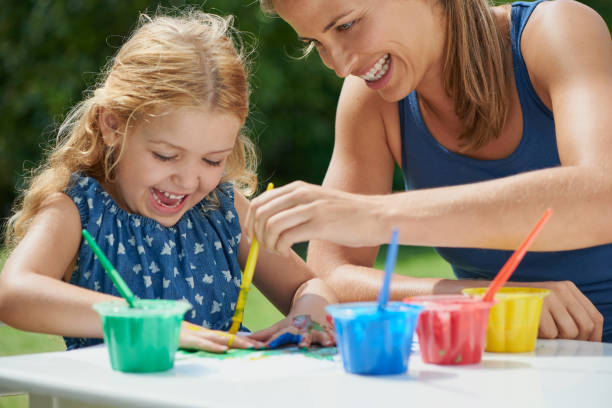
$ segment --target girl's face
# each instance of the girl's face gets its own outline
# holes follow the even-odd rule
[[[231,154],[242,123],[237,116],[213,111],[208,109],[182,108],[163,116],[143,120],[130,130],[125,140],[124,150],[116,169],[116,177],[112,184],[107,187],[114,199],[127,211],[153,219],[167,227],[175,225],[183,214],[204,198],[219,184],[227,158]]]
[[[302,41],[314,43],[324,64],[341,77],[352,75],[362,78],[369,87],[377,91],[385,100],[396,101],[404,97],[417,87],[431,69],[440,63],[444,44],[443,15],[437,1],[429,0],[275,0],[273,4],[280,17],[291,25]]]

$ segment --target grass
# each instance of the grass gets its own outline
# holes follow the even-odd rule
[[[430,248],[412,247],[400,247],[396,268],[396,273],[409,276],[420,277],[439,277],[454,278],[450,266]],[[0,326],[0,356],[57,351],[65,349],[62,337],[20,331],[7,326]],[[245,325],[254,331],[268,327],[282,318],[282,314],[254,287],[249,293],[245,310]],[[24,408],[29,405],[27,394],[18,396],[0,397],[0,408]],[[375,268],[384,269],[384,261],[386,254],[386,248],[382,248],[375,264]],[[0,251],[0,269],[4,263],[6,254]]]

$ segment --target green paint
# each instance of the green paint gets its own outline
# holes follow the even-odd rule
[[[462,358],[462,356],[463,355],[459,354],[456,359],[455,362],[456,364],[457,362],[457,364],[461,362]]]
[[[256,360],[276,356],[294,354],[300,354],[310,358],[332,361],[337,352],[336,347],[324,347],[300,348],[293,346],[291,347],[269,350],[237,349],[231,349],[224,353],[215,353],[204,351],[191,351],[180,349],[176,355],[176,360],[183,360],[197,357],[222,360],[237,358],[242,358],[252,360]]]

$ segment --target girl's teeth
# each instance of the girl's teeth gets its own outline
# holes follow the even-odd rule
[[[165,196],[171,199],[181,199],[186,195],[176,195],[166,192],[162,192]]]
[[[155,201],[162,206],[170,208],[172,208],[176,207],[181,204],[182,199],[187,195],[175,195],[170,193],[155,189],[152,189],[152,195]],[[165,203],[161,201],[157,195],[158,194],[162,194],[166,197],[172,200],[176,200],[176,203],[172,204]]]

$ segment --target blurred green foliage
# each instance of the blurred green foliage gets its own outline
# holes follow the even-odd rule
[[[36,166],[46,145],[54,139],[54,130],[70,107],[80,100],[84,90],[95,83],[97,72],[117,49],[136,22],[139,11],[154,11],[158,5],[166,7],[182,7],[189,4],[220,14],[235,14],[236,25],[241,31],[248,32],[247,41],[256,48],[252,70],[252,112],[248,124],[252,136],[258,143],[262,157],[260,186],[271,179],[280,185],[298,178],[317,183],[322,181],[333,148],[333,128],[336,102],[342,81],[323,66],[316,54],[300,61],[293,57],[300,56],[300,47],[291,28],[278,18],[262,15],[256,0],[160,1],[136,0],[15,0],[0,13],[0,133],[0,217],[5,218],[15,197],[15,189],[22,184],[24,171]],[[610,25],[612,14],[612,2],[608,0],[590,0],[585,2],[599,12]]]

